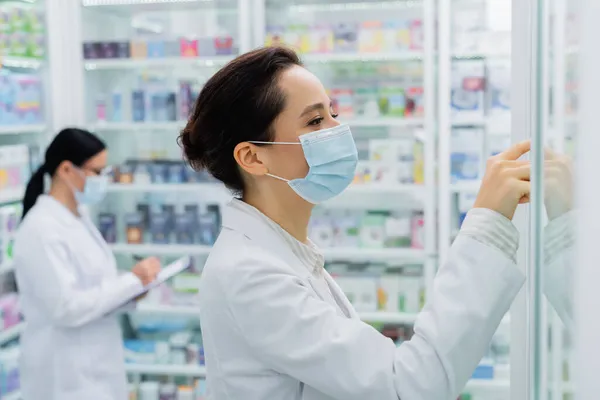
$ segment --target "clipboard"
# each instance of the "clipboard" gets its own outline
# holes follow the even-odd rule
[[[190,256],[184,256],[173,262],[161,270],[154,281],[144,287],[142,292],[140,294],[144,293],[152,289],[157,287],[168,280],[186,270],[191,267],[192,260]]]
[[[130,298],[125,301],[123,305],[127,305],[133,301],[138,297],[152,289],[154,289],[173,277],[181,273],[192,266],[192,260],[190,256],[184,256],[173,262],[168,265],[161,270],[154,281],[135,292]],[[118,311],[122,306],[116,308]]]

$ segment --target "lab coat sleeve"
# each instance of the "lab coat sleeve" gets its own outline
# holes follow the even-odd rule
[[[219,275],[233,317],[241,336],[245,338],[257,357],[277,372],[288,375],[335,399],[344,400],[376,399],[381,400],[453,400],[459,394],[487,349],[492,336],[525,279],[512,262],[501,252],[469,237],[459,235],[453,246],[448,262],[440,269],[429,304],[416,320],[414,337],[397,348],[393,342],[362,321],[341,317],[331,305],[320,300],[295,273],[267,254],[248,251],[229,273]]]
[[[124,274],[113,279],[89,283],[78,281],[66,246],[60,238],[46,237],[49,235],[39,235],[37,239],[40,243],[35,252],[29,252],[26,256],[29,260],[17,264],[18,272],[22,276],[28,287],[22,289],[30,291],[39,301],[39,305],[45,309],[55,325],[65,327],[78,327],[102,317],[114,311],[129,300],[142,289],[141,281],[131,273]]]
[[[574,326],[573,321],[573,301],[574,297],[573,286],[573,278],[574,272],[572,268],[574,261],[575,234],[574,230],[577,216],[573,210],[549,222],[544,231],[544,265],[542,269],[544,274],[543,285],[543,289],[547,298],[565,325],[568,327]]]

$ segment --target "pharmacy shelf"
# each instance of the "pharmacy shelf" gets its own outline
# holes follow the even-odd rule
[[[12,392],[8,394],[4,394],[1,396],[2,400],[22,400],[22,394],[20,390],[18,391]]]
[[[132,313],[143,315],[149,315],[172,316],[176,317],[199,318],[199,308],[192,306],[159,305],[155,304],[145,304],[142,300],[133,311],[132,309],[131,312]]]
[[[410,261],[417,262],[424,262],[426,258],[426,254],[424,250],[420,249],[404,248],[346,248],[342,247],[338,248],[324,248],[322,250],[325,258],[330,259],[353,261],[384,261],[388,260],[408,262]]]
[[[359,315],[362,320],[368,323],[395,324],[405,324],[410,325],[415,323],[418,314],[407,313],[403,313],[385,312],[377,311],[375,312],[360,312]]]
[[[346,123],[352,127],[419,127],[424,125],[424,120],[419,118],[402,118],[386,117],[382,116],[380,117],[364,117],[349,119],[339,118],[340,122]]]
[[[330,248],[322,249],[324,255],[327,259],[350,260],[354,261],[367,260],[373,261],[378,260],[410,261],[421,262],[425,260],[426,256],[425,252],[421,249],[401,248]],[[158,256],[187,254],[194,255],[208,255],[211,250],[211,246],[197,245],[165,244],[111,244],[110,247],[115,254],[149,254]]]
[[[144,69],[147,68],[166,68],[170,69],[178,67],[216,67],[223,66],[235,56],[216,56],[214,57],[192,57],[148,58],[125,58],[86,60],[84,64],[85,69],[89,71],[100,70]]]
[[[452,57],[455,60],[464,60],[487,59],[511,59],[511,51],[483,51],[479,52],[469,51],[467,52],[453,52]]]
[[[137,184],[112,184],[108,186],[108,192],[115,193],[127,193],[150,192],[164,192],[168,193],[193,192],[197,192],[217,190],[228,191],[221,183],[187,183],[171,184],[167,183],[163,184]]]
[[[302,60],[306,63],[320,63],[343,62],[354,62],[359,61],[363,62],[368,61],[400,61],[421,60],[425,54],[421,51],[405,51],[407,52],[385,53],[381,52],[373,53],[335,53],[309,54],[301,55]]]
[[[131,374],[150,375],[178,376],[193,377],[206,377],[206,369],[204,366],[194,365],[179,365],[157,364],[134,364],[126,363],[126,372]]]
[[[22,322],[10,328],[0,331],[0,345],[1,345],[13,340],[19,336],[22,332],[25,326],[25,322]]]
[[[481,185],[481,182],[477,180],[478,181],[466,181],[452,184],[451,187],[451,191],[454,193],[478,193],[479,189]]]
[[[135,314],[146,315],[173,316],[178,317],[199,318],[199,308],[192,306],[179,306],[167,305],[145,304],[142,302],[134,310],[130,311]],[[375,312],[367,312],[359,313],[361,319],[366,322],[373,323],[396,324],[414,324],[418,314],[385,312],[377,311]]]
[[[170,192],[193,191],[221,190],[227,192],[226,187],[218,182],[190,182],[188,183],[140,183],[122,184],[116,183],[108,185],[108,192]],[[387,184],[370,183],[366,184],[352,184],[343,195],[352,194],[423,194],[425,188],[423,185],[405,184]]]
[[[10,203],[14,202],[18,202],[22,200],[24,196],[25,192],[25,185],[16,187],[9,188],[5,188],[0,190],[0,204]]]
[[[110,122],[97,122],[90,125],[90,129],[99,132],[104,132],[108,133],[115,132],[146,130],[179,131],[185,127],[187,121],[142,122]],[[345,123],[353,127],[418,127],[424,125],[424,120],[419,118],[403,118],[381,117],[360,117],[362,118],[340,119],[340,122]]]
[[[496,135],[505,135],[509,136],[511,131],[511,118],[510,114],[501,114],[497,115],[472,117],[453,117],[452,122],[452,128],[469,127],[476,127],[485,128],[489,134]]]
[[[502,379],[471,379],[467,384],[465,390],[480,390],[484,391],[497,390],[510,390],[510,381]]]
[[[153,131],[157,130],[166,131],[179,131],[185,127],[186,121],[166,121],[164,122],[98,122],[91,125],[90,129],[97,132],[109,133],[113,133],[127,131],[133,131],[142,130]]]
[[[4,274],[14,271],[14,264],[12,261],[8,261],[10,262],[7,262],[0,264],[0,277],[3,273]]]
[[[347,193],[352,194],[409,194],[409,193],[422,195],[425,189],[425,185],[409,184],[392,184],[370,183],[365,183],[363,184],[353,184],[345,191],[341,194],[343,195]]]
[[[177,255],[187,254],[192,255],[208,255],[211,249],[211,246],[195,245],[167,244],[111,244],[110,247],[115,254],[127,254],[131,255],[140,254],[146,254],[158,256]]]
[[[30,58],[18,57],[11,57],[13,56],[4,57],[0,56],[0,66],[13,68],[34,69],[40,69],[43,64],[43,60]]]
[[[47,130],[47,126],[42,124],[28,124],[24,125],[12,125],[0,126],[0,135],[14,135],[23,134],[42,133]]]
[[[408,210],[422,210],[427,193],[425,185],[413,184],[362,183],[364,184],[353,184],[338,196],[323,203],[322,206],[328,208],[359,209],[364,210],[364,208],[393,210],[397,209]]]

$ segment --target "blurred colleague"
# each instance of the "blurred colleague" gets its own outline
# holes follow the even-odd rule
[[[318,78],[305,68],[293,50],[273,46],[244,54],[218,71],[204,86],[180,140],[189,163],[196,168],[204,168],[239,195],[224,210],[223,228],[202,272],[200,317],[206,358],[209,398],[215,400],[301,399],[306,400],[448,400],[457,398],[489,345],[491,338],[526,278],[515,264],[519,233],[511,222],[517,205],[530,199],[530,162],[517,160],[529,150],[529,142],[521,143],[490,159],[474,209],[470,211],[444,265],[440,267],[426,306],[415,322],[413,338],[399,346],[362,321],[342,291],[324,268],[324,254],[306,237],[313,207],[342,193],[353,180],[358,159],[356,146],[349,126],[339,122],[327,92]]]
[[[78,129],[64,129],[57,135],[46,150],[44,163],[35,173],[28,184],[23,203],[23,219],[16,237],[14,249],[16,276],[26,326],[21,338],[21,362],[20,369],[23,398],[29,400],[123,400],[127,398],[126,377],[121,330],[114,311],[128,302],[155,278],[160,268],[158,260],[154,258],[145,259],[134,266],[131,273],[118,275],[115,259],[109,247],[87,214],[84,206],[96,204],[102,200],[107,189],[108,178],[104,173],[107,161],[106,144],[89,132]],[[44,194],[45,174],[52,178],[48,194]]]

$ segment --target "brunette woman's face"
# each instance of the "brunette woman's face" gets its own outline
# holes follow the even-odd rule
[[[82,191],[84,187],[86,177],[91,176],[99,176],[107,166],[108,155],[107,150],[104,150],[87,160],[82,166],[78,167],[69,162],[63,162],[59,167],[58,171],[60,178],[66,182],[75,189]]]
[[[315,131],[334,127],[340,124],[336,119],[337,115],[333,112],[331,101],[324,87],[318,78],[303,67],[294,66],[281,74],[278,84],[286,97],[285,108],[273,123],[274,142],[299,142],[299,136]],[[274,145],[265,147],[266,152],[263,156],[263,161],[267,167],[270,174],[276,175],[289,180],[306,177],[309,168],[300,145]]]

